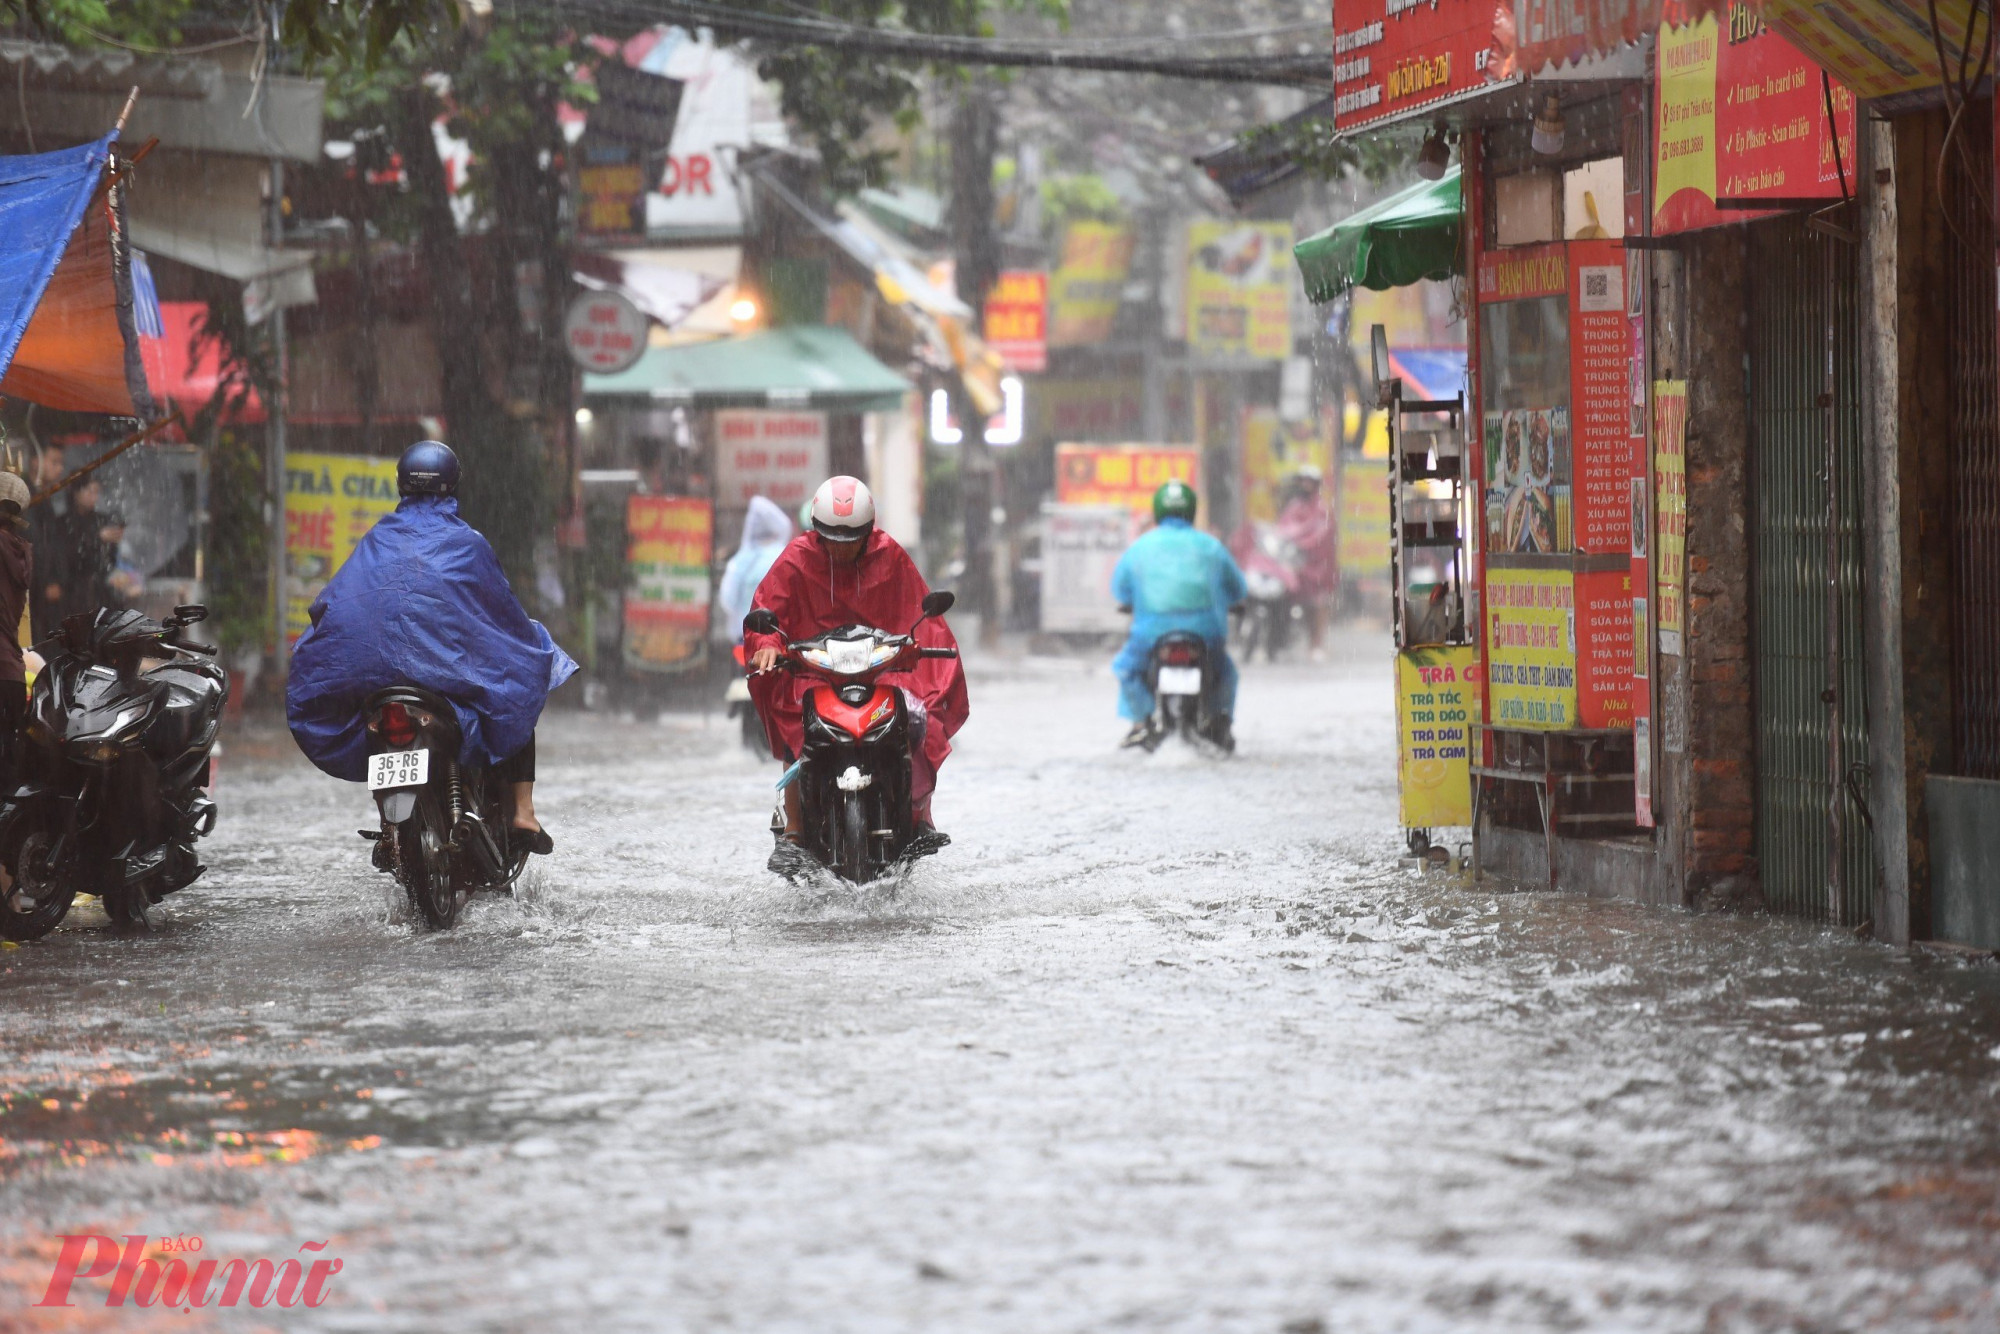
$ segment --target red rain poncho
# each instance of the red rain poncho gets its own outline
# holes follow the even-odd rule
[[[793,540],[775,562],[757,589],[753,606],[773,611],[784,635],[745,634],[746,657],[765,647],[782,651],[786,640],[803,640],[844,625],[860,624],[904,634],[919,615],[928,586],[900,545],[880,529],[873,530],[857,565],[837,566],[817,536],[809,532]],[[968,718],[969,706],[962,665],[958,659],[924,659],[913,672],[885,676],[882,683],[909,689],[929,710],[922,755],[913,755],[912,798],[921,805],[934,787],[937,768],[951,751],[950,740]],[[753,701],[775,742],[797,757],[802,743],[802,700],[809,678],[774,671],[750,680]],[[918,628],[917,638],[925,647],[955,647],[957,642],[943,619],[931,619]]]

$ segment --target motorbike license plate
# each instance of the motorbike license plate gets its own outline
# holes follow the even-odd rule
[[[1197,667],[1162,666],[1158,673],[1158,692],[1164,695],[1197,695],[1201,693],[1201,669]]]
[[[371,791],[387,789],[422,786],[428,782],[429,750],[415,750],[383,752],[371,756],[367,785]]]

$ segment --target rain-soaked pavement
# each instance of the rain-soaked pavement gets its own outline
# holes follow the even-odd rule
[[[458,931],[428,934],[393,912],[357,838],[367,802],[276,747],[238,744],[225,759],[211,876],[165,905],[151,939],[113,939],[81,909],[54,938],[0,957],[0,1328],[269,1328],[374,1331],[996,1331],[1799,1330],[2000,1328],[2000,969],[1923,960],[1785,919],[1698,917],[1418,876],[1397,862],[1386,646],[1350,639],[1335,665],[1252,669],[1233,763],[1118,754],[1102,667],[1053,659],[984,667],[937,809],[957,842],[893,897],[793,892],[762,872],[772,767],[751,760],[722,719],[552,715],[543,731],[541,803],[560,848],[514,900],[481,901]],[[105,1279],[78,1283],[74,1309],[35,1310],[66,1233],[202,1238],[202,1258],[341,1259],[318,1309],[105,1310]]]

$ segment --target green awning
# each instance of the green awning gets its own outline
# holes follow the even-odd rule
[[[1310,300],[1317,303],[1331,300],[1356,285],[1380,291],[1426,279],[1445,280],[1462,271],[1461,223],[1463,210],[1459,168],[1453,167],[1440,180],[1423,182],[1357,212],[1327,230],[1298,242],[1293,251]]]
[[[788,326],[742,337],[648,350],[630,369],[611,375],[585,374],[582,392],[593,397],[637,397],[696,408],[779,407],[855,412],[891,410],[900,406],[911,384],[872,356],[842,328],[819,326]]]

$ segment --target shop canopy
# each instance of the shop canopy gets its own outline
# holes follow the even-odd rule
[[[134,298],[122,207],[106,176],[116,132],[74,148],[26,156],[0,157],[0,393],[58,409],[141,418],[154,416],[135,327]]]
[[[1463,215],[1459,168],[1453,167],[1440,180],[1423,182],[1364,209],[1296,245],[1294,252],[1308,297],[1316,303],[1331,300],[1357,285],[1378,291],[1408,285],[1424,279],[1447,279],[1462,271],[1461,223]]]
[[[730,340],[649,349],[632,368],[610,375],[585,374],[583,388],[585,396],[638,398],[695,408],[774,407],[854,412],[890,410],[900,406],[912,386],[906,379],[874,358],[843,329],[823,326],[789,326]]]

